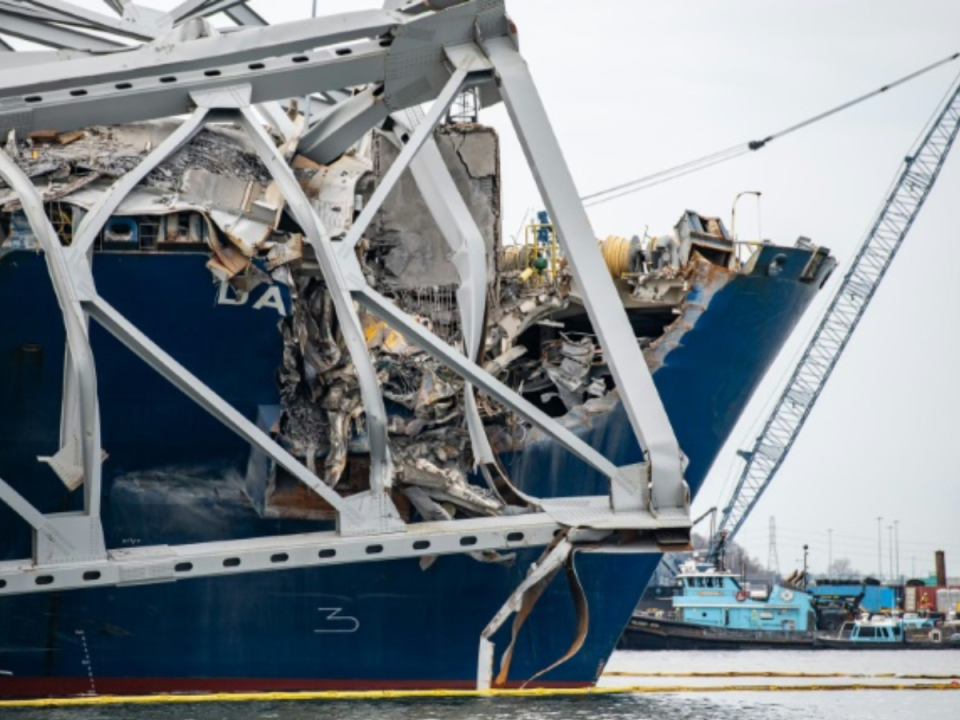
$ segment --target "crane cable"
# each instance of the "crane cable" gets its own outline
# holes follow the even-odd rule
[[[762,149],[774,140],[803,129],[915,79],[960,58],[960,51],[944,58],[870,92],[769,135],[759,140],[748,141],[656,173],[581,197],[585,207],[592,207],[684,176]]]

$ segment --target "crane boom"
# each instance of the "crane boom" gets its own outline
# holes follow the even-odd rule
[[[778,471],[798,435],[902,243],[923,206],[960,129],[960,82],[951,90],[934,115],[928,130],[904,160],[889,193],[820,323],[751,449],[737,452],[746,461],[730,501],[725,508],[717,531],[711,540],[710,558],[715,558],[721,545],[720,538],[725,534],[725,542],[734,537]]]

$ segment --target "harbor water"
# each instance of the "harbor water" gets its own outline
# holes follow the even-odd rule
[[[773,651],[693,652],[621,652],[614,654],[597,694],[564,696],[484,697],[433,697],[366,699],[255,700],[240,702],[179,702],[175,704],[107,704],[59,707],[0,707],[1,720],[286,720],[366,720],[373,717],[406,720],[722,720],[898,720],[916,717],[960,719],[960,651]]]

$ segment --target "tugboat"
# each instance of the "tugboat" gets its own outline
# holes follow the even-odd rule
[[[677,578],[683,592],[673,598],[673,611],[638,612],[633,615],[620,642],[620,647],[626,649],[727,649],[796,647],[812,648],[814,644],[815,610],[809,594],[797,588],[779,584],[763,590],[748,590],[744,582],[730,572],[691,560],[683,564]]]
[[[922,649],[960,649],[960,628],[954,623],[936,624],[932,619],[909,615],[898,617],[865,614],[851,622],[844,623],[836,635],[816,635],[815,642],[817,646],[835,649],[863,650]]]

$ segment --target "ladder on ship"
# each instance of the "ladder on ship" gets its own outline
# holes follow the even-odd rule
[[[715,561],[724,544],[733,539],[779,470],[814,406],[935,183],[960,129],[960,81],[955,81],[944,102],[937,108],[920,140],[904,160],[889,192],[840,285],[752,447],[738,452],[745,462],[729,503],[725,506],[720,523],[711,538],[709,557]]]

